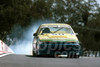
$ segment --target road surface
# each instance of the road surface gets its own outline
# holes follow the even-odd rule
[[[8,55],[1,57],[0,58],[0,67],[100,67],[100,58],[88,58],[84,57],[83,59],[83,57],[78,59],[71,58],[73,59],[69,58],[57,58],[43,57],[34,57],[27,55],[15,55],[11,54],[13,55]]]

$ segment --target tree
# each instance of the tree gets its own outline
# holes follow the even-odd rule
[[[34,1],[31,8],[32,14],[33,19],[42,20],[46,19],[50,19],[52,17],[52,13],[49,7],[48,6],[48,5],[45,0],[34,0]]]
[[[54,1],[53,5],[54,3],[52,10],[54,19],[59,22],[68,23],[74,25],[78,25],[79,22],[84,23],[85,27],[86,26],[88,22],[92,20],[94,17],[93,18],[94,15],[97,11],[98,10],[93,8],[98,8],[98,6],[96,5],[98,5],[96,1],[94,0],[87,0],[89,1],[83,0],[54,0]]]
[[[18,24],[19,24],[24,27],[28,25],[29,23],[30,25],[31,14],[31,10],[30,9],[32,1],[30,0],[0,0],[0,39],[1,39],[5,36],[10,33],[11,29],[13,26],[13,25]]]

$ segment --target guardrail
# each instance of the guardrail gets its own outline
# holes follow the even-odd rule
[[[9,48],[4,42],[0,40],[0,54],[7,53],[15,53],[12,51],[13,50]]]

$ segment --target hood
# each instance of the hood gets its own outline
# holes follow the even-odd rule
[[[55,41],[58,42],[79,42],[79,41],[75,34],[57,34],[59,33],[55,34],[52,33],[50,34],[38,35],[38,36],[40,40],[40,41],[44,41],[55,42]]]

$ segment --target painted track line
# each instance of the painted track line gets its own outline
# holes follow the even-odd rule
[[[0,55],[0,57],[3,57],[9,55],[9,53],[5,54]]]

